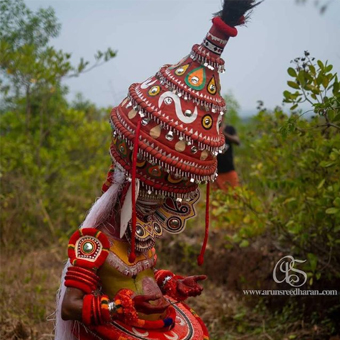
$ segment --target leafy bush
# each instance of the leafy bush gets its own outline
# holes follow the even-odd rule
[[[26,245],[30,247],[40,244],[47,244],[61,236],[66,238],[79,224],[86,210],[90,207],[93,197],[100,195],[100,183],[104,180],[109,161],[107,154],[110,131],[109,124],[105,121],[109,110],[99,109],[81,98],[73,105],[68,103],[65,98],[68,89],[61,84],[64,78],[78,75],[113,58],[116,54],[110,48],[105,52],[97,52],[95,64],[88,68],[88,62],[81,60],[78,66],[72,66],[69,61],[71,55],[55,49],[48,45],[51,38],[57,37],[61,29],[52,8],[41,9],[34,13],[27,9],[22,0],[10,1],[6,0],[1,3],[0,56],[0,67],[1,75],[0,92],[2,96],[0,111],[1,147],[2,212],[1,217],[2,226],[1,241],[8,248]]]
[[[313,64],[313,60],[309,58],[309,53],[305,52],[305,58],[296,59],[297,71],[289,67],[288,72],[295,79],[287,83],[298,91],[293,93],[285,91],[285,102],[292,103],[291,109],[295,110],[302,101],[307,101],[312,105],[315,116],[306,120],[301,112],[288,115],[278,108],[271,112],[264,109],[259,112],[248,126],[248,132],[242,136],[244,147],[240,149],[236,161],[243,183],[241,187],[227,193],[218,192],[215,196],[213,214],[218,220],[218,225],[231,229],[230,240],[238,243],[241,247],[249,245],[253,237],[269,232],[276,248],[282,252],[307,260],[304,266],[312,284],[314,279],[334,280],[340,278],[340,185],[339,181],[340,161],[340,128],[336,125],[340,118],[340,98],[338,75],[331,73],[332,66],[317,61],[318,69]]]

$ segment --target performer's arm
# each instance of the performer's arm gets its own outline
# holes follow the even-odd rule
[[[76,288],[68,287],[66,290],[64,298],[62,303],[61,314],[63,320],[76,320],[81,321],[82,319],[83,300],[84,296],[84,292]]]
[[[109,242],[106,236],[102,232],[92,228],[86,228],[76,231],[71,237],[68,248],[70,263],[66,274],[64,283],[67,288],[65,294],[62,304],[61,312],[63,320],[78,320],[83,322],[88,325],[96,325],[110,321],[112,317],[117,317],[117,313],[121,319],[138,320],[137,311],[147,314],[162,313],[168,307],[168,303],[160,305],[153,305],[150,301],[158,300],[161,296],[155,295],[135,295],[133,291],[128,289],[120,289],[111,301],[106,294],[100,294],[100,278],[97,274],[97,270],[102,266],[109,252]]]
[[[223,133],[229,143],[234,143],[232,144],[240,145],[240,139],[234,127],[229,125],[223,127]]]
[[[111,321],[112,316],[116,316],[118,312],[122,319],[128,318],[132,320],[138,319],[137,314],[132,298],[133,292],[129,290],[123,289],[118,292],[112,302],[106,294],[100,294],[100,278],[97,274],[97,271],[105,261],[109,251],[109,242],[105,234],[93,228],[86,228],[78,230],[71,236],[68,247],[69,260],[70,264],[66,272],[64,284],[67,288],[62,303],[61,313],[64,320],[80,320],[87,325],[97,325]]]
[[[240,145],[240,140],[238,136],[239,135],[233,135],[229,134],[226,132],[224,132],[225,137],[232,143],[237,144],[235,145]]]

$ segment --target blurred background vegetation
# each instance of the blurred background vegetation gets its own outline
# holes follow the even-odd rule
[[[239,118],[240,105],[230,92],[226,97],[228,107],[227,122],[236,128],[243,144],[236,151],[236,168],[241,179],[241,186],[226,193],[214,191],[211,204],[212,226],[210,243],[203,268],[197,268],[195,257],[199,250],[204,230],[200,217],[188,226],[186,233],[175,237],[168,237],[159,244],[160,265],[183,274],[206,272],[210,279],[205,285],[205,295],[190,301],[208,325],[213,339],[339,339],[340,311],[339,297],[274,297],[244,296],[242,289],[290,289],[274,282],[272,272],[276,262],[285,254],[307,260],[300,268],[307,273],[309,279],[303,289],[340,289],[340,95],[338,75],[332,72],[332,64],[314,59],[306,50],[287,67],[289,80],[283,96],[284,108],[266,109],[264,103],[259,102],[258,113],[249,119]],[[0,54],[1,194],[1,240],[0,337],[6,339],[40,339],[53,337],[53,323],[46,319],[53,318],[54,300],[63,263],[66,259],[66,245],[69,237],[82,221],[86,212],[100,192],[109,164],[108,147],[110,140],[110,127],[107,121],[110,108],[99,108],[79,94],[72,103],[65,99],[69,89],[62,84],[65,78],[78,76],[114,58],[117,53],[111,49],[97,52],[92,65],[81,59],[77,66],[70,63],[70,54],[55,49],[50,43],[50,39],[59,35],[61,27],[52,8],[42,9],[33,14],[22,1],[3,0],[0,6]],[[204,215],[204,201],[198,204],[198,215]],[[299,109],[306,102],[310,111]]]

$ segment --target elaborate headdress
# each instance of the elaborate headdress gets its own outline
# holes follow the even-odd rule
[[[110,119],[113,133],[110,151],[114,165],[126,172],[127,183],[123,192],[123,200],[128,197],[132,212],[131,234],[131,248],[130,261],[134,260],[135,235],[137,218],[135,205],[136,195],[136,182],[142,197],[157,198],[164,198],[165,202],[159,215],[164,217],[156,220],[166,230],[176,233],[183,230],[186,218],[180,220],[175,216],[183,210],[190,210],[198,198],[197,188],[199,183],[207,183],[207,202],[209,197],[209,182],[216,178],[216,157],[223,149],[225,145],[224,137],[220,128],[222,117],[226,110],[225,102],[221,95],[219,73],[224,73],[224,60],[220,57],[230,37],[238,35],[235,26],[245,23],[245,13],[257,5],[254,0],[225,0],[223,8],[212,20],[213,24],[202,43],[193,45],[191,52],[175,65],[163,65],[156,74],[141,83],[134,83],[129,88],[128,95],[120,104],[112,110]],[[207,240],[209,220],[209,210],[207,206],[206,215],[206,235],[198,263],[203,263],[203,255]],[[110,174],[103,188],[104,192],[110,185]],[[124,232],[128,223],[122,222]],[[164,211],[169,211],[168,216],[164,216]]]

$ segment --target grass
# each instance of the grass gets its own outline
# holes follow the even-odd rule
[[[4,340],[43,340],[53,339],[53,316],[55,305],[55,297],[59,284],[60,276],[66,256],[66,244],[62,246],[51,246],[47,249],[37,249],[27,253],[7,253],[3,251],[1,262],[0,318],[1,329],[0,338]],[[226,273],[218,273],[215,278],[212,274],[210,279],[203,283],[205,290],[199,298],[189,298],[188,303],[202,318],[209,328],[211,340],[258,340],[265,339],[269,340],[320,339],[330,339],[326,332],[324,327],[304,322],[303,316],[299,313],[297,305],[289,304],[279,312],[275,312],[267,307],[265,300],[259,297],[245,297],[233,287],[216,278]],[[215,248],[217,252],[220,247],[210,248],[204,269],[200,269],[190,263],[198,249],[188,246],[185,237],[196,238],[203,235],[195,229],[189,228],[186,235],[176,236],[177,242],[162,241],[159,248],[159,257],[162,267],[168,268],[167,263],[171,264],[171,270],[182,273],[187,269],[192,273],[203,272],[217,264],[208,261]],[[183,256],[183,252],[188,257],[184,260],[187,268],[177,258]],[[222,257],[220,261],[230,261],[229,257]],[[236,250],[228,249],[224,251],[231,253]],[[181,249],[181,245],[186,245],[185,249]],[[340,340],[334,336],[331,340]],[[227,264],[233,268],[233,263]]]
[[[53,339],[53,324],[52,320],[55,306],[54,302],[59,283],[61,271],[63,264],[65,251],[57,247],[44,250],[36,250],[29,253],[2,253],[1,266],[1,270],[0,309],[1,309],[0,320],[1,327],[0,334],[1,339]]]

